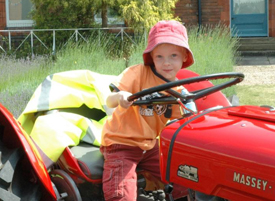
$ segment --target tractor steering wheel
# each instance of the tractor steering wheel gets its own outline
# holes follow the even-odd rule
[[[177,98],[184,104],[191,101],[194,101],[205,96],[216,92],[236,84],[240,82],[244,79],[244,74],[236,72],[229,72],[225,73],[220,73],[200,76],[183,79],[170,82],[157,86],[145,89],[132,95],[128,97],[128,101],[133,101],[133,105],[141,105],[162,104],[178,104]],[[229,78],[230,80],[214,86],[194,91],[190,92],[187,94],[182,94],[175,91],[170,88],[182,85],[209,80],[227,79]],[[165,91],[173,96],[170,97],[166,97],[148,100],[140,100],[134,101],[135,100],[148,94],[151,94],[155,92],[159,92],[160,91]]]

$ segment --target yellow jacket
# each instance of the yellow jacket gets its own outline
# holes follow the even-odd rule
[[[46,166],[49,166],[51,162],[56,162],[63,151],[68,146],[74,146],[78,144],[80,140],[99,146],[101,142],[101,129],[106,119],[113,111],[106,107],[105,101],[107,96],[110,92],[109,85],[116,76],[104,75],[92,72],[88,70],[73,70],[50,75],[38,86],[23,112],[18,119],[24,129],[34,141],[40,151]]]

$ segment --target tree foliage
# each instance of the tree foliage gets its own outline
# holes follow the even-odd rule
[[[148,30],[157,22],[161,20],[166,20],[175,19],[175,18],[173,11],[174,7],[175,9],[175,4],[178,0],[141,0],[143,1],[137,0],[117,0],[119,5],[120,5],[120,12],[122,17],[128,20],[126,20],[129,26],[135,28],[136,30],[140,30],[144,28]],[[179,20],[179,18],[176,19]]]
[[[132,27],[136,33],[139,31],[144,32],[144,28],[147,32],[157,21],[164,20],[175,19],[173,12],[177,0],[31,0],[34,7],[32,13],[32,18],[35,22],[35,28],[42,29],[58,29],[77,28],[106,27],[108,26],[108,9],[114,11],[120,19],[125,21],[128,27]],[[121,56],[127,59],[132,48],[131,43],[128,44],[126,40],[121,43],[116,42],[116,37],[108,50],[112,50],[117,49],[123,52],[121,54],[115,53],[119,56]],[[67,43],[68,40],[72,38],[74,31],[59,31],[55,36],[55,41],[60,42],[57,46],[62,47],[62,45]],[[51,46],[53,42],[53,34],[49,32],[41,32],[37,34],[46,46]],[[101,14],[102,24],[97,24],[95,20],[95,15]],[[89,36],[89,32],[86,32],[87,36]]]
[[[90,27],[94,22],[94,16],[96,12],[100,5],[101,0],[65,0],[67,1],[59,0],[31,0],[34,6],[34,10],[32,12],[32,18],[35,22],[35,26],[38,28],[48,29],[51,28],[81,28]]]
[[[101,13],[103,27],[107,26],[107,14],[106,10],[109,8],[116,10],[119,16],[126,21],[127,25],[136,29],[137,30],[144,28],[148,29],[159,20],[170,19],[175,19],[173,13],[173,9],[177,0],[31,0],[34,6],[34,9],[32,13],[32,17],[35,22],[37,28],[41,28],[45,29],[52,28],[81,28],[90,27],[95,25],[94,17],[96,13]]]

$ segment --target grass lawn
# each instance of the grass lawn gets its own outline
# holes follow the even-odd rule
[[[275,106],[275,97],[274,93],[275,89],[275,85],[255,85],[249,86],[251,85],[244,86],[238,85],[240,86],[236,86],[236,93],[239,98],[240,104],[243,105],[258,105],[258,106],[262,105],[266,105]]]

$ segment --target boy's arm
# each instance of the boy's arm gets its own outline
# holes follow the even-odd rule
[[[108,97],[107,96],[106,103],[109,108],[114,108],[118,106],[119,104],[122,107],[127,109],[128,108],[132,105],[132,102],[130,102],[126,99],[131,95],[132,95],[131,93],[124,91],[120,91],[116,92],[112,92]]]

